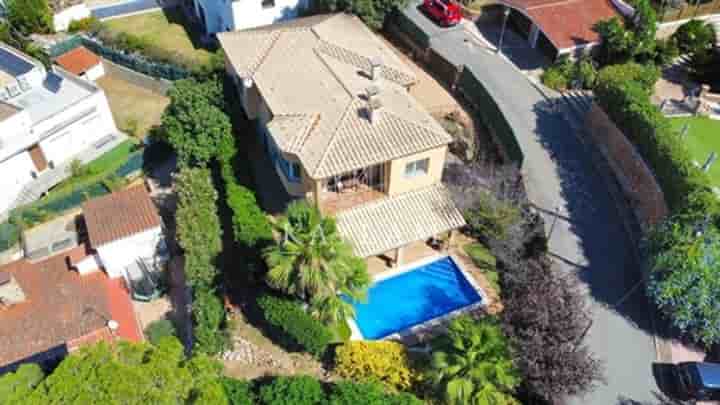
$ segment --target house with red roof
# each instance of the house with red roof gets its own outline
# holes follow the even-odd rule
[[[94,81],[105,75],[103,63],[101,58],[83,46],[79,46],[57,57],[55,61],[60,67],[69,72],[90,81]]]
[[[0,266],[0,347],[0,374],[13,370],[22,363],[32,362],[48,366],[55,364],[66,355],[85,345],[104,340],[110,342],[120,339],[135,342],[141,341],[143,337],[125,282],[121,279],[112,279],[102,272],[83,275],[73,269],[73,263],[80,261],[92,254],[84,244],[40,261],[24,259]]]

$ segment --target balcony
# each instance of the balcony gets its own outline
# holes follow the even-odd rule
[[[323,180],[321,188],[320,201],[319,205],[322,212],[326,214],[333,215],[344,210],[382,198],[386,196],[385,171],[385,165],[381,164],[345,173]]]

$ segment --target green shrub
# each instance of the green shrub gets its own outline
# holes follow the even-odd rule
[[[542,83],[546,86],[552,89],[559,91],[566,90],[569,86],[569,79],[563,74],[562,70],[553,66],[547,69],[542,73],[541,78]]]
[[[279,336],[281,343],[291,347],[298,347],[318,357],[323,355],[332,339],[332,334],[329,329],[306,312],[298,302],[280,298],[269,295],[264,295],[257,300],[266,320],[281,336]]]
[[[373,383],[356,383],[348,381],[340,381],[332,386],[327,403],[329,405],[355,405],[359,404],[368,405],[422,405],[423,401],[408,393],[387,393],[381,384]]]
[[[475,265],[481,270],[492,287],[496,292],[499,295],[501,291],[499,280],[499,275],[496,269],[496,259],[488,249],[483,245],[478,243],[474,243],[465,246],[464,249]]]
[[[146,327],[145,331],[145,335],[148,340],[151,344],[157,345],[162,338],[169,336],[177,336],[176,331],[174,324],[170,320],[166,319],[161,319],[151,323]]]
[[[583,56],[578,62],[575,68],[573,79],[584,89],[591,89],[594,87],[598,72],[592,59],[588,56]]]
[[[511,204],[498,199],[489,193],[480,193],[476,203],[473,207],[465,211],[464,215],[470,229],[471,235],[479,240],[485,241],[492,240],[500,240],[504,239],[509,226],[520,220],[520,213],[519,209]]]
[[[249,382],[231,378],[223,377],[221,380],[223,387],[229,403],[229,405],[251,405],[255,404],[255,398],[252,389],[252,384]]]
[[[95,16],[90,16],[85,18],[71,21],[68,27],[68,32],[72,33],[89,31],[93,31],[98,29],[100,22]]]
[[[700,20],[690,20],[679,27],[672,37],[677,43],[678,49],[684,53],[693,54],[712,48],[716,40],[715,31],[712,25]]]
[[[234,239],[245,246],[250,247],[262,246],[272,240],[272,228],[270,223],[265,214],[257,203],[254,193],[245,187],[237,184],[234,182],[226,184],[227,204],[233,213],[232,218]]]
[[[11,26],[26,36],[34,33],[43,34],[53,33],[53,16],[49,5],[48,0],[9,0],[5,2],[6,17]]]
[[[654,87],[660,76],[660,69],[652,65],[641,65],[633,62],[629,63],[607,66],[598,72],[596,83],[596,87],[606,88],[612,86],[617,86],[631,81],[636,82],[642,87],[649,96],[654,92]]]
[[[400,343],[388,341],[351,341],[340,346],[336,349],[335,370],[341,377],[355,381],[368,382],[379,382],[391,389],[406,390],[412,386],[416,378],[415,374],[411,367],[406,348]]]
[[[202,353],[212,355],[220,353],[228,347],[229,343],[229,337],[226,326],[226,315],[224,306],[221,300],[213,290],[202,288],[194,290],[194,297],[192,309],[195,341],[193,350]]]
[[[31,363],[21,365],[15,372],[10,372],[0,376],[0,404],[7,405],[20,405],[25,403],[32,392],[43,380],[45,376],[41,368],[37,364]]]
[[[5,251],[16,245],[19,241],[20,231],[18,226],[8,221],[0,223],[0,252]]]
[[[318,405],[322,403],[324,399],[324,394],[321,384],[316,380],[309,376],[296,376],[288,377],[286,376],[277,377],[269,384],[261,387],[259,394],[260,403],[267,405]]]

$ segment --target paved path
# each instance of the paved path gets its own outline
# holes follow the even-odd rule
[[[168,7],[177,3],[175,0],[129,0],[127,1],[120,1],[110,4],[101,4],[91,9],[92,16],[102,20],[111,18],[115,18],[153,11],[164,7]]]
[[[548,108],[545,98],[517,69],[473,40],[473,36],[462,29],[439,29],[412,7],[406,13],[431,34],[431,47],[454,63],[466,65],[484,84],[514,128],[525,157],[523,171],[530,200],[541,209],[552,212],[559,208],[560,217],[555,224],[550,241],[550,250],[564,271],[576,274],[581,281],[593,314],[593,324],[587,338],[587,344],[605,364],[606,383],[584,398],[570,398],[569,404],[608,405],[617,404],[621,398],[637,401],[653,400],[652,390],[656,390],[651,368],[655,355],[647,302],[641,288],[636,288],[640,275],[632,250],[603,180],[595,173],[581,144],[562,117]],[[549,230],[554,220],[549,215],[546,218]]]

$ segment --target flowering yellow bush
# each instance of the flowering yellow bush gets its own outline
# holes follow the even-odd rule
[[[375,341],[371,342],[353,341],[340,346],[336,350],[336,360],[335,370],[341,377],[355,381],[377,381],[392,389],[405,390],[412,385],[416,377],[411,367],[406,348],[402,344],[386,341]]]

